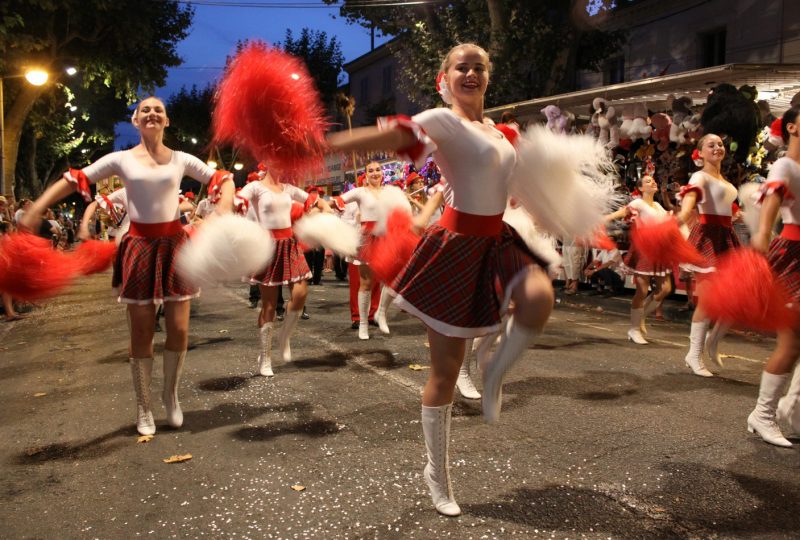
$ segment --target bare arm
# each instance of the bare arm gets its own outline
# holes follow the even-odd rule
[[[49,187],[32,205],[28,211],[26,211],[18,225],[19,228],[32,232],[37,230],[46,209],[74,192],[74,186],[69,182],[62,178]]]
[[[88,205],[85,210],[79,227],[78,238],[80,240],[87,240],[91,238],[91,234],[88,226],[90,221],[94,216],[98,205],[98,201],[94,201]]]
[[[695,191],[691,191],[684,196],[681,202],[681,209],[680,213],[677,218],[679,223],[684,224],[687,222],[690,216],[696,205],[697,198],[697,194]]]
[[[233,210],[234,184],[233,179],[222,183],[220,187],[220,197],[215,209],[215,213],[222,214],[231,213]]]
[[[609,222],[627,217],[630,211],[627,205],[626,205],[614,212],[603,217],[605,222]]]
[[[332,208],[328,202],[321,197],[318,197],[317,201],[316,202],[316,206],[324,213],[334,213]]]
[[[381,130],[376,127],[365,127],[354,129],[350,132],[342,131],[333,133],[328,135],[328,144],[333,150],[346,152],[353,151],[395,151],[412,146],[415,142],[415,138],[409,131],[398,128],[393,128]]]
[[[438,207],[443,203],[443,196],[442,192],[435,192],[428,200],[418,215],[413,218],[412,221],[414,228],[418,231],[424,230]]]
[[[751,246],[755,249],[763,253],[768,253],[769,245],[773,225],[777,217],[782,201],[781,195],[777,192],[773,192],[767,196],[763,202],[760,216],[758,233],[751,238]]]

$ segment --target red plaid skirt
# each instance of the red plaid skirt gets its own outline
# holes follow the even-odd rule
[[[511,290],[526,268],[534,264],[547,268],[545,259],[531,252],[516,232],[505,223],[499,236],[472,236],[455,233],[438,224],[429,227],[409,260],[390,286],[398,295],[395,301],[400,308],[421,319],[427,326],[444,335],[465,338],[475,337],[495,332],[500,327],[501,313],[508,301]]]
[[[670,269],[662,265],[655,264],[645,257],[631,244],[630,248],[624,258],[620,269],[627,274],[650,276],[665,276],[671,273]]]
[[[704,265],[699,266],[691,264],[681,264],[680,268],[691,272],[708,273],[716,271],[717,257],[729,250],[741,246],[732,227],[715,224],[698,222],[694,226],[687,241],[696,248],[706,261]]]
[[[175,258],[178,249],[189,236],[182,230],[177,234],[170,236],[150,237],[134,236],[127,233],[121,241],[113,267],[112,285],[119,293],[118,301],[122,303],[141,304],[158,304],[169,301],[184,301],[199,296],[199,289],[186,282],[175,272]]]
[[[783,284],[790,296],[793,305],[800,305],[800,240],[791,240],[778,236],[772,240],[768,255],[768,260],[779,281]]]
[[[292,283],[311,278],[312,274],[295,238],[275,238],[275,256],[265,270],[253,276],[250,281],[251,284],[259,284],[267,286],[277,286]]]

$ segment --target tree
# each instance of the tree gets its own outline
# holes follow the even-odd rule
[[[20,139],[24,125],[35,103],[40,97],[57,91],[56,84],[50,83],[41,87],[34,87],[12,77],[24,71],[27,66],[37,65],[56,75],[67,64],[73,65],[80,70],[85,88],[107,87],[112,90],[115,98],[124,102],[134,102],[138,89],[151,90],[165,83],[167,68],[179,65],[181,61],[176,52],[176,44],[187,35],[193,14],[191,7],[183,7],[175,0],[167,0],[145,4],[135,0],[7,0],[0,5],[0,72],[5,78],[5,152],[3,193],[12,193]]]
[[[287,28],[285,41],[280,45],[285,51],[304,60],[309,71],[316,83],[324,105],[329,108],[333,104],[339,83],[339,76],[342,71],[344,58],[339,41],[335,36],[328,40],[327,32],[311,30],[303,27],[298,38],[294,39],[292,31]]]
[[[626,37],[623,31],[600,31],[597,27],[602,18],[617,8],[628,4],[632,0],[542,0],[523,2],[512,0],[464,0],[459,2],[446,2],[394,7],[349,7],[346,2],[339,12],[351,22],[376,28],[384,34],[398,37],[390,46],[399,59],[403,73],[399,84],[414,101],[423,106],[433,105],[436,94],[434,84],[442,56],[457,42],[475,42],[487,48],[493,62],[492,79],[486,102],[491,106],[572,90],[576,69],[599,69],[604,59],[619,49]],[[338,0],[322,0],[330,5]]]

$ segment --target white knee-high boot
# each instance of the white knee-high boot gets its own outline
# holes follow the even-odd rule
[[[507,324],[499,345],[483,372],[483,398],[482,407],[485,420],[490,423],[498,422],[501,406],[501,393],[503,380],[506,374],[517,361],[540,331],[516,324],[513,314]]]
[[[272,322],[267,322],[259,330],[261,349],[258,357],[259,371],[260,375],[267,377],[271,377],[274,376],[271,363],[271,353],[274,323]]]
[[[720,367],[723,367],[723,363],[718,351],[718,346],[720,342],[730,328],[730,324],[717,321],[707,335],[705,342],[705,348],[711,361]]]
[[[704,365],[701,358],[707,330],[710,321],[706,318],[705,320],[691,323],[690,334],[690,343],[689,350],[685,358],[686,365],[691,368],[694,374],[705,377],[713,377],[713,375]]]
[[[377,323],[381,332],[388,335],[390,332],[386,318],[386,314],[388,307],[391,302],[393,297],[389,289],[384,286],[381,290],[379,305],[375,317]]]
[[[148,358],[130,358],[129,361],[131,369],[133,384],[136,396],[137,406],[137,431],[142,435],[154,435],[156,430],[150,402],[150,386],[153,363],[153,357]]]
[[[364,340],[369,339],[369,314],[371,295],[370,291],[366,291],[358,290],[359,325],[358,334],[359,339]]]
[[[642,335],[647,335],[647,330],[645,321],[647,316],[653,311],[649,311],[654,299],[654,294],[650,292],[646,297],[643,302],[642,308],[643,310],[643,315],[641,320],[639,324],[639,328]],[[651,309],[655,310],[655,306]]]
[[[789,374],[777,375],[763,371],[762,374],[757,405],[747,419],[748,432],[757,433],[765,441],[771,444],[783,447],[791,447],[792,443],[785,439],[776,422],[776,408]]]
[[[447,516],[457,516],[461,514],[460,508],[454,499],[449,472],[449,458],[448,453],[452,404],[436,407],[422,406],[422,424],[426,447],[428,460],[423,472],[423,476],[429,488],[435,508],[441,514]]]
[[[631,308],[630,313],[630,327],[627,333],[628,339],[636,344],[642,345],[649,344],[642,335],[641,329],[640,327],[643,320],[644,308]]]
[[[170,426],[174,428],[178,428],[182,426],[183,420],[183,414],[178,399],[178,387],[186,354],[186,350],[178,352],[164,349],[163,357],[164,379],[164,386],[162,396],[167,415],[167,420]]]
[[[302,311],[303,310],[289,310],[287,309],[285,313],[285,317],[282,325],[279,331],[278,338],[278,343],[281,356],[284,362],[289,362],[292,360],[290,344],[290,338],[297,324]]]
[[[464,357],[461,365],[456,383],[456,386],[462,396],[466,399],[480,399],[481,395],[476,388],[471,378],[471,366],[470,353],[472,349],[473,340],[469,339],[466,343]]]
[[[785,396],[780,399],[777,409],[777,420],[782,424],[786,425],[788,429],[787,432],[790,436],[800,436],[800,363],[795,368],[793,376],[788,391]]]

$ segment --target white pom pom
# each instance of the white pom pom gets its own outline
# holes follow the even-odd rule
[[[751,235],[756,235],[758,231],[759,227],[761,211],[761,207],[758,203],[759,195],[762,185],[754,182],[748,182],[741,184],[738,190],[738,196],[741,204],[744,222],[750,232]]]
[[[538,232],[530,215],[522,208],[512,208],[508,206],[503,216],[503,221],[513,228],[520,236],[528,248],[547,262],[548,266],[547,271],[552,275],[557,272],[562,260],[561,256],[557,251],[555,247],[556,242],[554,238]]]
[[[360,242],[360,233],[358,229],[346,223],[333,214],[318,213],[303,217],[294,223],[294,232],[298,240],[310,247],[315,248],[321,245],[340,255],[352,257],[356,256]]]
[[[378,217],[372,234],[379,236],[385,234],[388,217],[394,209],[399,209],[409,214],[412,212],[410,203],[406,194],[402,190],[395,186],[384,186],[381,190],[378,199]]]
[[[591,137],[583,135],[555,135],[543,126],[531,126],[519,137],[517,145],[518,153],[517,165],[509,181],[509,192],[533,217],[540,228],[561,238],[591,237],[595,228],[620,197],[615,191],[616,175],[610,156],[601,145]]]
[[[244,276],[249,276],[264,269],[273,257],[276,244],[269,234],[256,223],[239,216],[229,214],[207,220],[193,237],[180,248],[176,261],[177,269],[185,279],[197,285],[206,285],[222,281],[237,280]]]

